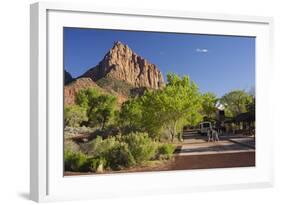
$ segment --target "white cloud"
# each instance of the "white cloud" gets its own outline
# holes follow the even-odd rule
[[[204,48],[198,48],[194,51],[202,53],[207,53],[208,51],[208,49]]]

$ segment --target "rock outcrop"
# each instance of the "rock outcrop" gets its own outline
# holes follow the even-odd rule
[[[75,104],[75,99],[76,95],[81,89],[94,88],[104,94],[110,94],[116,96],[117,100],[117,103],[120,105],[125,101],[129,98],[128,97],[121,94],[113,91],[109,91],[104,89],[99,86],[90,78],[79,78],[72,81],[72,82],[64,86],[64,104],[67,105],[71,105]]]
[[[124,81],[130,84],[135,87],[144,87],[148,88],[157,89],[164,87],[164,80],[161,72],[155,65],[150,63],[145,59],[141,57],[132,51],[128,46],[121,43],[122,42],[117,41],[112,48],[104,57],[102,61],[96,66],[92,68],[83,74],[82,77],[90,77],[93,81],[97,81],[105,77],[110,77],[108,78]]]
[[[114,45],[104,57],[102,61],[96,66],[88,70],[81,76],[75,79],[74,80],[67,71],[64,71],[65,84],[64,89],[64,101],[65,105],[71,105],[75,103],[75,96],[81,89],[85,89],[93,87],[97,89],[102,93],[116,96],[119,106],[131,96],[142,95],[146,90],[153,89],[160,89],[165,85],[163,77],[161,72],[155,65],[150,63],[145,59],[139,56],[135,53],[127,46],[118,41]]]
[[[64,103],[67,105],[76,103],[75,102],[75,97],[77,92],[82,89],[86,89],[92,87],[96,87],[94,88],[100,89],[99,87],[92,79],[88,78],[79,78],[75,80],[67,85],[64,86]]]
[[[73,78],[70,73],[65,70],[64,71],[64,83],[65,85],[73,81]]]

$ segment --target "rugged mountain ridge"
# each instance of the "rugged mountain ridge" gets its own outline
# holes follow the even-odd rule
[[[145,59],[139,56],[131,50],[128,46],[123,44],[118,40],[109,51],[98,65],[88,70],[81,76],[75,79],[71,77],[70,73],[64,71],[65,80],[64,93],[64,104],[69,105],[75,103],[75,95],[79,90],[94,87],[100,90],[101,92],[111,94],[117,97],[118,104],[121,104],[129,98],[129,96],[142,95],[146,89],[160,89],[165,86],[163,76],[160,70],[155,65],[150,63]]]
[[[148,88],[157,89],[164,87],[164,79],[162,74],[160,70],[155,65],[150,63],[145,59],[133,52],[128,46],[123,44],[118,40],[105,56],[101,62],[96,66],[90,69],[83,74],[82,77],[88,77],[96,81],[100,79],[105,77],[109,77],[113,79],[122,80],[136,87],[144,87]]]

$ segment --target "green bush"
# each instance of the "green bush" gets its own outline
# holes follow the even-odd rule
[[[79,152],[80,150],[80,148],[79,144],[75,143],[73,140],[67,139],[65,140],[64,141],[64,150],[67,150],[73,152]]]
[[[89,168],[90,170],[98,173],[102,173],[107,166],[107,163],[106,159],[99,157],[95,158],[91,158],[88,160],[89,164]]]
[[[135,164],[135,161],[129,149],[127,144],[118,140],[114,137],[110,137],[106,139],[103,140],[101,137],[97,137],[96,139],[91,142],[90,141],[88,153],[94,160],[92,166],[93,169],[96,169],[98,167],[94,164],[101,159],[103,160],[107,163],[103,164],[104,169],[108,167],[114,170],[120,169],[123,167],[129,167]]]
[[[157,148],[156,143],[150,138],[149,138],[147,133],[143,133],[135,132],[137,133],[132,133],[127,135],[121,138],[128,144],[128,147],[135,160],[137,164],[141,164],[146,161],[153,159],[155,156]]]
[[[170,159],[172,156],[175,150],[176,146],[172,144],[168,143],[162,143],[164,144],[160,144],[158,147],[157,153],[157,157],[160,159]]]
[[[73,145],[73,144],[65,149],[65,170],[68,171],[82,171],[80,172],[92,171],[97,173],[101,173],[106,169],[118,170],[136,165],[140,165],[150,160],[157,159],[170,159],[175,149],[174,145],[165,143],[161,144],[156,143],[149,137],[147,133],[140,133],[131,133],[124,136],[110,137],[106,139],[102,139],[101,137],[98,137],[87,144],[87,146],[82,147],[83,152],[71,149],[70,149]]]
[[[119,142],[113,137],[110,137],[106,139],[103,140],[102,137],[98,136],[98,137],[90,142],[88,148],[88,154],[93,157],[104,157],[104,158],[110,154],[111,149],[115,146],[117,145],[115,144]]]
[[[76,105],[71,105],[73,106],[65,106],[64,111],[64,118],[65,126],[75,127],[79,127],[82,122],[88,120],[85,109],[81,107]]]
[[[64,161],[65,171],[73,171],[77,172],[81,171],[82,172],[89,171],[89,164],[87,156],[81,152],[73,152],[70,150],[66,150],[64,153]]]
[[[135,161],[133,156],[130,151],[127,144],[122,142],[118,142],[120,143],[116,143],[115,145],[110,151],[106,157],[109,167],[114,170],[119,170],[123,168],[124,167],[129,167],[135,165]]]

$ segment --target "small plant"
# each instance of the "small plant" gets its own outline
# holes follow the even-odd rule
[[[81,152],[73,152],[69,150],[66,150],[64,153],[64,161],[65,171],[73,171],[80,172],[78,171],[84,172],[89,171],[88,159],[86,155]]]
[[[147,133],[143,133],[135,132],[137,133],[132,133],[127,135],[123,137],[124,143],[125,141],[128,145],[128,147],[132,154],[137,164],[142,164],[142,163],[147,161],[150,160],[155,157],[157,147],[155,142],[150,138],[149,138]]]
[[[118,142],[110,151],[110,153],[111,154],[107,155],[108,166],[109,165],[111,169],[115,170],[119,170],[123,168],[124,167],[130,167],[136,164],[133,156],[130,151],[127,144],[122,142]]]
[[[176,147],[175,146],[175,145],[168,143],[162,143],[164,144],[160,144],[158,147],[158,152],[157,154],[159,159],[170,159],[172,156],[174,152]]]
[[[115,146],[116,146],[116,143],[118,143],[114,137],[110,137],[104,140],[103,141],[102,137],[98,136],[98,137],[89,143],[88,154],[93,157],[98,157],[96,156],[105,157],[110,154],[111,149]]]
[[[127,144],[118,140],[114,137],[110,137],[104,140],[100,137],[98,137],[90,143],[88,147],[89,147],[88,153],[93,159],[92,166],[93,170],[97,170],[97,165],[103,161],[103,168],[107,168],[108,167],[114,170],[117,170],[122,168],[123,167],[129,167],[135,164],[135,161],[129,149]]]
[[[106,159],[99,157],[97,158],[90,158],[89,161],[90,170],[97,173],[103,173],[105,168],[107,167],[107,164]]]
[[[64,149],[72,152],[79,152],[80,150],[80,146],[72,140],[64,140]]]
[[[66,126],[75,127],[79,127],[82,122],[88,120],[85,109],[79,106],[75,105],[71,106],[66,106],[64,109],[64,121]]]

